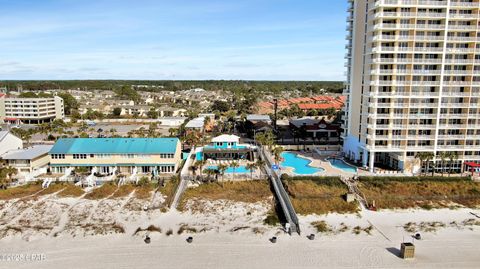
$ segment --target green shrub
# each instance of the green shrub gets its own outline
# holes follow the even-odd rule
[[[316,229],[318,233],[327,233],[332,231],[331,227],[324,221],[323,220],[321,221],[312,222],[311,225]]]
[[[145,176],[144,176],[142,177],[138,180],[138,181],[136,185],[139,186],[147,186],[150,182],[149,178]]]
[[[293,177],[286,174],[283,174],[281,178],[282,181],[294,181],[299,180],[304,181],[309,180],[315,182],[315,183],[320,185],[335,186],[344,186],[344,184],[341,180],[340,177],[334,176],[295,176]]]
[[[265,226],[266,225],[273,226],[277,226],[280,222],[280,221],[277,215],[274,211],[270,211],[264,221]]]
[[[360,176],[359,181],[376,186],[380,186],[390,182],[452,182],[465,181],[469,181],[472,179],[469,177],[451,177],[443,176],[445,177],[439,176],[427,176],[423,177],[417,176]]]

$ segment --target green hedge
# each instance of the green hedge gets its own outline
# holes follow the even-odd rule
[[[360,182],[378,184],[392,182],[452,182],[465,181],[469,181],[472,179],[469,177],[462,177],[432,176],[426,176],[422,177],[418,176],[389,176],[362,176],[358,178]]]
[[[344,186],[344,184],[341,180],[340,177],[334,176],[295,176],[293,177],[286,174],[283,174],[281,178],[282,181],[284,181],[307,180],[312,181],[320,185],[335,186]]]

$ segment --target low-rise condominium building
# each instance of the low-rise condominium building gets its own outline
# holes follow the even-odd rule
[[[52,172],[57,173],[65,173],[65,171],[74,170],[79,167],[86,167],[91,171],[96,171],[99,173],[107,174],[115,172],[125,174],[148,174],[152,173],[161,175],[174,174],[177,170],[181,161],[181,144],[178,138],[64,138],[57,141],[50,152],[51,166]]]

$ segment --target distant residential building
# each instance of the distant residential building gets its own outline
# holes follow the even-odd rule
[[[128,115],[132,116],[147,117],[147,113],[151,110],[152,107],[147,105],[134,105],[132,106],[122,106],[121,109],[121,116]]]
[[[185,127],[187,130],[188,131],[200,131],[200,132],[204,130],[205,121],[205,117],[198,117],[189,121],[185,126]]]
[[[65,138],[57,141],[49,153],[50,155],[50,165],[54,173],[63,173],[69,169],[74,169],[78,167],[86,167],[90,170],[98,171],[100,173],[111,173],[114,171],[127,174],[148,174],[152,173],[165,174],[174,174],[178,168],[181,158],[181,147],[179,138]]]
[[[0,121],[14,123],[40,124],[41,123],[50,122],[56,119],[64,119],[64,103],[61,97],[56,96],[49,98],[32,98],[8,97],[4,94],[0,94]]]
[[[19,138],[11,133],[7,131],[0,131],[0,155],[1,155],[11,150],[15,150],[23,148],[23,144],[22,139]]]
[[[343,108],[346,98],[345,96],[340,96],[336,97],[323,95],[319,95],[321,96],[305,97],[286,99],[281,99],[277,101],[278,110],[289,109],[294,105],[298,105],[300,109],[306,112],[313,110],[324,110],[331,109],[340,110]],[[269,114],[274,113],[274,102],[272,101],[258,103],[258,113],[263,114]]]
[[[103,104],[109,105],[113,107],[131,106],[134,106],[135,104],[136,103],[132,100],[124,100],[110,99],[108,100],[102,100]]]
[[[187,110],[182,108],[176,108],[169,106],[162,106],[158,108],[156,108],[156,110],[158,113],[159,117],[184,117],[186,114]]]
[[[272,121],[269,115],[255,114],[250,114],[246,116],[246,120],[249,121],[254,124],[261,123],[271,124],[272,122]]]
[[[318,119],[306,117],[305,118],[293,119],[289,120],[290,128],[300,135],[304,134],[306,138],[310,138],[317,139],[321,140],[322,139],[329,142],[339,142],[340,140],[341,127],[340,124],[329,123],[322,119]]]
[[[215,114],[213,113],[200,113],[199,112],[198,117],[202,117],[206,118],[207,117],[211,120],[215,120]]]
[[[106,115],[111,114],[113,109],[110,105],[92,104],[88,104],[90,105],[80,105],[78,109],[78,112],[82,115],[88,112],[89,111],[96,112],[100,112]]]
[[[0,155],[0,159],[1,159],[4,165],[12,167],[17,169],[19,174],[23,175],[32,173],[48,166],[50,159],[48,152],[52,149],[53,145],[35,145],[28,148],[22,149],[18,149],[10,150],[4,154]]]
[[[163,126],[174,127],[178,127],[184,123],[187,119],[187,117],[163,117],[158,119],[160,125]]]
[[[252,137],[258,133],[263,132],[269,131],[273,131],[272,121],[269,115],[254,114],[250,114],[246,116],[245,129],[245,130],[249,137]]]

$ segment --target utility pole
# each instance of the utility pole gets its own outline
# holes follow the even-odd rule
[[[276,97],[274,100],[273,98],[274,106],[274,116],[273,127],[276,134],[277,131],[277,116],[278,104],[278,100]]]

